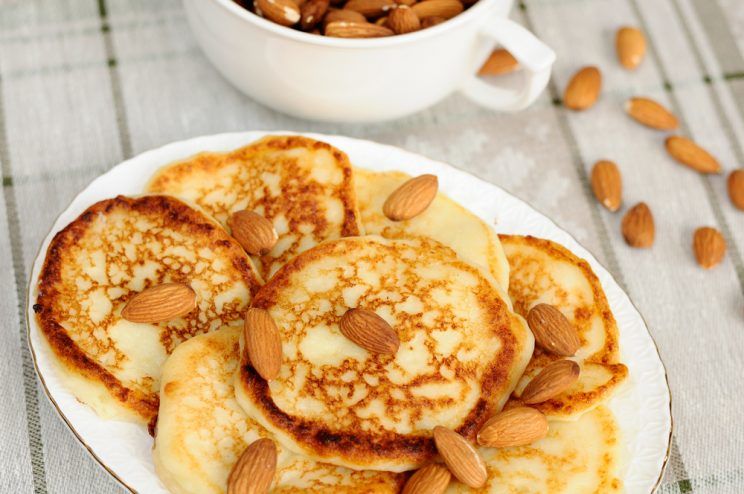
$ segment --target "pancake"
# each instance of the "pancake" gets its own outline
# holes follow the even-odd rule
[[[562,395],[534,406],[553,419],[575,419],[583,413],[606,401],[625,380],[628,372],[626,366],[619,362],[618,328],[599,280],[587,262],[555,242],[530,236],[499,235],[511,267],[511,275],[509,292],[515,311],[525,316],[535,304],[546,303],[556,306],[577,329],[581,342],[576,358],[582,366],[579,381]],[[519,405],[518,396],[529,380],[548,364],[559,357],[544,352],[538,346],[508,408]]]
[[[532,354],[534,340],[523,319],[510,311],[509,304],[500,298],[501,289],[489,274],[459,259],[451,249],[426,238],[385,239],[376,235],[328,241],[288,262],[257,294],[251,306],[268,310],[280,329],[284,357],[278,378],[266,383],[245,360],[242,366],[236,393],[239,402],[249,415],[269,430],[289,449],[321,461],[356,469],[403,471],[420,466],[436,453],[430,431],[437,425],[449,427],[472,439],[481,425],[504,404]],[[373,355],[344,337],[339,330],[339,319],[348,309],[357,307],[375,311],[393,327],[402,343],[396,355]]]
[[[446,493],[451,494],[479,493],[484,494],[608,494],[624,492],[620,475],[623,465],[624,452],[619,429],[610,411],[602,406],[585,414],[578,421],[550,423],[548,436],[528,446],[503,448],[478,448],[486,464],[489,479],[484,487],[475,490],[453,479]]]
[[[376,234],[389,238],[393,238],[412,234],[432,238],[453,249],[463,260],[487,269],[504,290],[508,290],[509,276],[509,266],[497,234],[488,224],[466,209],[440,192],[424,213],[407,221],[396,222],[388,219],[382,212],[383,205],[388,196],[411,176],[401,172],[376,172],[355,168],[355,186],[363,225],[367,234]]]
[[[196,336],[178,347],[163,365],[160,405],[153,454],[157,473],[172,494],[225,494],[228,474],[248,444],[262,437],[271,437],[270,433],[245,415],[234,397],[233,378],[239,364],[239,329],[228,327],[211,333]],[[404,475],[384,472],[361,472],[316,462],[294,454],[278,445],[277,473],[272,488],[272,493],[328,493],[351,494],[398,493],[404,479]]]
[[[245,209],[251,210],[269,219],[280,237],[270,253],[253,259],[265,280],[292,257],[324,240],[362,234],[358,216],[351,166],[346,155],[328,144],[299,136],[269,136],[242,148],[226,153],[205,152],[183,161],[167,165],[154,175],[147,186],[147,192],[173,195],[197,206],[215,218],[227,229],[227,221],[231,213]]]
[[[34,310],[40,326],[64,381],[78,399],[90,406],[102,417],[147,422],[157,414],[160,368],[169,353],[183,340],[225,325],[242,323],[242,314],[259,285],[259,276],[240,246],[218,225],[206,216],[174,198],[163,196],[132,198],[120,196],[96,203],[56,235],[49,246],[38,284],[38,295]],[[166,282],[188,283],[197,295],[197,309],[186,316],[156,325],[130,322],[121,318],[121,310],[132,296],[146,288]]]

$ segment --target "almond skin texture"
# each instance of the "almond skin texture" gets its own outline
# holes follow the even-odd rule
[[[412,9],[420,19],[428,17],[440,17],[446,19],[450,19],[463,12],[464,8],[462,4],[457,0],[426,0],[413,5]]]
[[[165,283],[148,288],[130,298],[122,310],[120,315],[127,321],[138,323],[148,323],[153,324],[168,321],[185,315],[193,311],[196,307],[196,295],[194,291],[189,285],[180,283]]]
[[[419,18],[409,6],[401,5],[390,12],[390,13],[387,19],[387,26],[397,34],[403,34],[420,30],[421,28],[421,24]]]
[[[329,0],[308,0],[301,5],[301,16],[300,25],[303,30],[308,31],[312,30],[323,18],[329,6]]]
[[[428,28],[442,23],[448,20],[442,17],[433,16],[430,16],[422,18],[421,23],[422,29]]]
[[[626,243],[632,247],[641,248],[648,248],[653,245],[655,237],[655,227],[652,213],[646,204],[642,202],[637,204],[628,211],[623,218],[621,224],[621,230]]]
[[[336,21],[328,24],[325,29],[325,36],[344,38],[370,38],[391,36],[394,35],[393,31],[383,26],[379,26],[372,23],[363,23],[340,21]]]
[[[622,180],[620,172],[615,163],[605,160],[600,160],[593,166],[591,174],[591,184],[592,190],[597,200],[608,210],[614,212],[620,208],[622,200]]]
[[[394,221],[408,220],[420,214],[425,211],[436,196],[438,188],[438,178],[434,175],[425,174],[408,180],[395,190],[387,199],[383,206],[383,212],[385,216]]]
[[[232,469],[228,477],[227,494],[264,494],[268,493],[276,471],[277,455],[277,450],[273,440],[263,438],[255,441],[247,447]]]
[[[740,210],[744,211],[744,170],[740,169],[732,171],[727,180],[727,186],[729,197],[733,205]]]
[[[518,68],[519,64],[518,62],[511,53],[504,49],[498,49],[493,51],[487,60],[481,67],[478,74],[482,76],[491,76],[500,75],[513,72]]]
[[[632,70],[638,67],[643,60],[646,50],[646,42],[644,34],[638,28],[628,27],[623,27],[617,31],[616,38],[616,50],[619,62],[626,68]]]
[[[292,26],[296,24],[300,21],[301,15],[299,6],[292,0],[255,0],[255,8],[257,13],[262,16],[271,21],[284,26]]]
[[[720,173],[721,167],[717,160],[704,149],[691,140],[687,138],[679,136],[672,136],[666,139],[665,144],[667,151],[676,161],[693,169],[701,173],[708,174]]]
[[[487,471],[483,460],[480,456],[475,448],[463,437],[459,434],[451,430],[441,426],[436,426],[433,431],[433,435],[436,446],[439,453],[452,474],[461,482],[473,488],[480,488],[486,483],[487,477]]]
[[[573,356],[579,348],[581,344],[577,331],[560,310],[553,306],[548,304],[538,304],[531,308],[527,315],[527,322],[535,337],[536,341],[540,347],[549,352],[561,356]]]
[[[344,5],[344,9],[359,12],[367,18],[374,18],[382,15],[388,11],[394,8],[396,4],[394,0],[350,0]]]
[[[499,448],[528,445],[546,436],[548,431],[548,421],[544,414],[534,408],[526,407],[517,407],[502,412],[489,419],[480,430],[477,437],[478,444],[482,446]]]
[[[358,345],[373,353],[379,354],[394,355],[398,350],[400,343],[398,336],[390,325],[381,317],[372,311],[358,308],[347,311],[342,317],[339,324],[342,334]]]
[[[648,127],[660,130],[675,130],[678,126],[678,119],[666,108],[652,99],[641,97],[635,97],[628,100],[625,107],[627,113],[636,121]]]
[[[278,240],[278,235],[271,222],[262,216],[252,211],[247,210],[244,210],[233,213],[228,220],[228,225],[231,229],[233,237],[238,241],[248,254],[261,256],[266,254],[271,250]]]
[[[701,227],[696,229],[693,235],[693,250],[698,264],[705,269],[710,269],[718,265],[724,258],[726,251],[726,243],[722,234],[716,229],[709,227]]]
[[[281,368],[282,354],[282,346],[278,329],[273,319],[265,309],[251,308],[246,312],[244,326],[244,335],[245,347],[251,364],[260,376],[267,381],[277,377]]]
[[[451,474],[449,470],[442,465],[432,463],[421,468],[414,473],[408,480],[403,489],[402,494],[441,494],[445,491],[449,484],[451,479]]]
[[[572,78],[566,88],[564,94],[564,106],[575,111],[583,111],[593,106],[596,102],[601,91],[602,79],[601,73],[597,67],[591,66],[587,66],[579,70]]]
[[[537,404],[559,395],[571,386],[578,380],[580,372],[580,367],[576,362],[569,360],[558,360],[548,365],[539,372],[527,385],[523,391],[520,398],[526,404]]]
[[[328,11],[325,16],[323,20],[324,29],[329,23],[334,22],[339,22],[343,21],[348,22],[365,23],[366,21],[365,17],[361,14],[355,11],[347,10],[334,9]]]

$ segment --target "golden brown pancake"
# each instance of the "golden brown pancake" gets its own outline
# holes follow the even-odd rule
[[[500,295],[502,290],[489,274],[459,259],[453,250],[427,238],[385,239],[376,235],[327,241],[289,261],[257,294],[252,306],[268,310],[279,327],[283,348],[283,360],[279,377],[267,383],[244,361],[236,391],[239,403],[249,415],[273,433],[286,447],[311,458],[355,469],[409,470],[431,459],[435,452],[431,431],[436,424],[449,427],[472,439],[482,423],[503,406],[532,353],[533,338],[523,319],[512,312]],[[342,335],[338,325],[340,317],[351,307],[375,311],[393,327],[402,343],[395,356],[371,354]]]
[[[291,258],[324,240],[362,234],[356,203],[351,166],[345,153],[325,143],[301,136],[269,136],[240,149],[225,153],[205,152],[183,161],[167,165],[154,175],[147,187],[147,192],[170,194],[197,205],[227,227],[227,221],[231,213],[245,209],[261,214],[272,222],[280,238],[269,254],[253,258],[265,280]]]
[[[175,198],[164,196],[149,196],[130,198],[121,196],[96,203],[56,235],[49,246],[38,284],[38,296],[33,310],[65,382],[77,398],[105,417],[147,422],[157,414],[160,367],[168,354],[181,342],[197,334],[207,332],[225,325],[242,324],[242,313],[259,285],[259,278],[251,262],[242,249],[217,223]],[[157,325],[128,322],[121,317],[121,310],[131,296],[148,287],[166,282],[181,282],[189,284],[197,294],[197,310],[185,316]]]

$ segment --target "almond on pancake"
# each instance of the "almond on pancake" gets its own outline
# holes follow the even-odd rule
[[[207,332],[225,325],[241,325],[243,313],[261,280],[242,249],[219,225],[202,213],[171,197],[156,195],[131,198],[121,196],[94,204],[55,236],[48,249],[38,283],[38,294],[34,309],[40,327],[65,383],[76,397],[104,417],[148,423],[157,413],[160,368],[167,356],[181,342],[197,334]],[[129,299],[146,288],[168,282],[187,283],[196,293],[197,309],[184,316],[158,324],[133,323],[122,318],[121,311]]]
[[[224,153],[205,152],[183,161],[165,166],[154,175],[147,186],[147,192],[173,195],[196,205],[219,221],[226,228],[231,213],[246,209],[261,215],[271,221],[278,234],[278,241],[266,255],[252,257],[265,280],[291,258],[324,240],[356,235],[363,233],[360,225],[350,163],[345,153],[323,142],[300,136],[268,136],[245,147]]]
[[[266,383],[245,360],[241,366],[236,395],[245,412],[272,432],[285,447],[314,459],[351,468],[402,471],[412,469],[430,460],[435,452],[431,432],[436,425],[448,426],[472,440],[480,426],[505,403],[532,354],[534,340],[524,320],[512,312],[495,280],[487,272],[462,261],[451,248],[426,238],[385,239],[376,235],[327,241],[289,261],[257,294],[251,306],[268,310],[280,330],[283,354],[279,377]],[[339,321],[346,311],[355,307],[373,311],[392,327],[401,342],[395,355],[373,354],[349,340],[340,332]]]

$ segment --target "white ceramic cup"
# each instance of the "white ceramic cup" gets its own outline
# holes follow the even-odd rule
[[[370,39],[341,39],[310,34],[287,28],[264,19],[242,8],[231,0],[184,0],[188,19],[198,41],[207,57],[230,82],[250,97],[281,112],[307,119],[340,122],[368,122],[392,119],[411,114],[434,104],[458,89],[475,102],[497,111],[518,111],[534,101],[546,86],[555,57],[554,52],[525,29],[507,18],[513,0],[481,0],[461,14],[441,24],[409,34]],[[497,44],[510,51],[519,62],[524,78],[519,89],[499,87],[476,77],[476,72]]]

